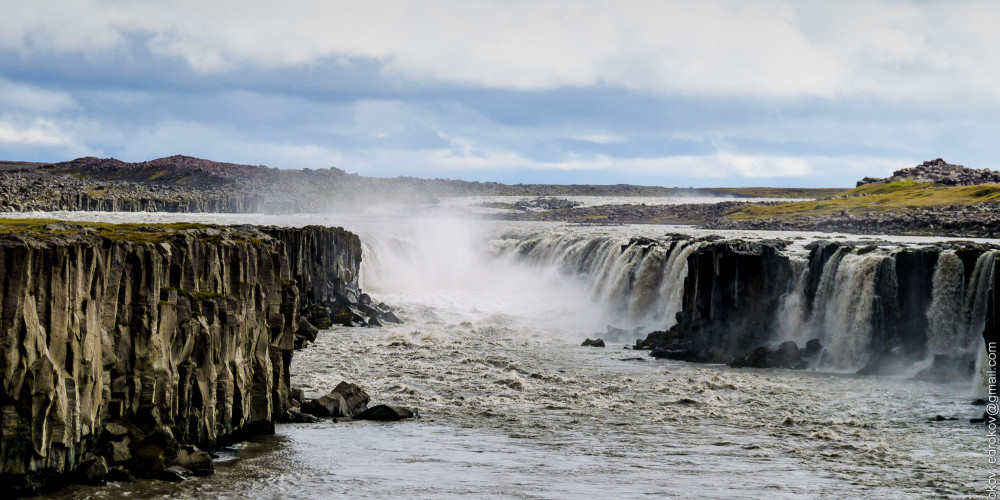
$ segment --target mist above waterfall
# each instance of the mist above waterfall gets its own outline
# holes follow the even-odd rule
[[[369,230],[361,233],[365,258],[361,271],[361,284],[364,289],[386,300],[408,302],[416,298],[424,302],[438,302],[442,309],[453,311],[454,319],[469,320],[488,315],[502,315],[549,331],[573,341],[604,329],[607,319],[600,304],[594,301],[588,289],[579,281],[562,273],[555,267],[538,267],[496,255],[491,232],[477,221],[442,215],[416,216],[393,226],[392,231]]]

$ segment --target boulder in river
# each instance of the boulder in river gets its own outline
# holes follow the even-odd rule
[[[321,419],[313,415],[301,412],[295,409],[289,409],[286,413],[284,421],[288,423],[313,423],[320,422]]]
[[[804,350],[800,350],[794,341],[785,341],[772,350],[765,346],[759,346],[741,355],[736,356],[730,364],[734,367],[769,368],[804,369],[809,365],[803,357]],[[815,349],[815,343],[812,348]]]
[[[108,482],[133,483],[137,481],[136,477],[123,466],[114,466],[109,469],[105,479]]]
[[[168,427],[160,426],[136,444],[130,450],[133,459],[131,470],[140,477],[159,477],[177,455],[180,448],[179,444]]]
[[[301,407],[301,412],[320,417],[353,417],[367,409],[370,398],[360,386],[342,381],[335,389],[325,396],[317,399],[304,402]]]
[[[193,446],[185,446],[180,449],[173,463],[189,470],[192,475],[199,476],[211,475],[215,472],[213,460],[210,454]]]
[[[589,346],[590,347],[605,347],[605,343],[603,339],[597,338],[599,339],[590,340],[592,339],[588,338],[580,345],[585,347]]]
[[[97,485],[104,484],[108,470],[107,463],[104,457],[87,454],[81,462],[77,472],[79,481],[84,484]]]
[[[416,411],[408,408],[381,404],[372,407],[354,416],[354,420],[390,421],[396,421],[411,418],[419,418]]]

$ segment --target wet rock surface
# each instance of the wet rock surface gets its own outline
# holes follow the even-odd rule
[[[0,343],[5,346],[0,364],[0,410],[2,414],[2,479],[17,495],[33,493],[61,483],[60,477],[72,474],[94,483],[111,474],[116,481],[134,476],[176,479],[213,472],[209,448],[241,436],[269,431],[292,405],[288,373],[302,308],[356,306],[360,243],[356,236],[341,229],[311,227],[296,229],[236,227],[177,230],[143,243],[94,235],[68,224],[63,235],[0,234]]]
[[[301,412],[318,417],[352,417],[363,412],[367,409],[371,397],[358,385],[345,382],[341,382],[329,394],[317,399],[303,402]]]
[[[816,343],[804,349],[800,349],[794,341],[786,341],[781,343],[773,349],[766,346],[759,346],[751,351],[737,356],[729,365],[735,367],[770,368],[803,369],[809,367],[809,361],[815,358],[822,349],[816,339],[809,341]]]
[[[418,418],[417,412],[409,408],[381,404],[372,407],[354,416],[354,420],[390,421],[397,421],[412,418]]]

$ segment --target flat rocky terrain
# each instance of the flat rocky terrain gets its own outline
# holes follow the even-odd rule
[[[656,224],[687,224],[716,229],[806,230],[863,233],[987,237],[1000,237],[1000,172],[968,168],[938,159],[894,172],[890,178],[863,178],[854,190],[774,188],[673,188],[627,185],[574,185],[508,184],[438,179],[364,177],[335,168],[293,170],[217,162],[180,155],[137,163],[89,157],[58,163],[0,162],[0,212],[77,210],[251,213],[287,213],[320,212],[370,204],[373,200],[428,203],[445,196],[538,196],[530,200],[490,202],[489,206],[505,210],[486,217],[510,220],[558,221],[595,224],[649,223]],[[583,206],[564,197],[577,196],[724,196],[732,200],[717,203],[662,205],[636,203]],[[748,202],[739,197],[814,198],[798,202]]]
[[[596,224],[644,223],[671,224],[687,224],[713,229],[796,230],[876,234],[919,235],[1000,238],[1000,173],[987,169],[977,170],[949,164],[940,158],[908,169],[903,169],[884,179],[866,178],[859,182],[857,189],[841,191],[838,195],[800,202],[762,202],[730,201],[708,204],[654,205],[628,204],[559,208],[551,210],[521,211],[500,214],[495,217],[511,220],[561,221]],[[558,207],[560,203],[549,201],[549,205]]]
[[[373,199],[403,202],[432,202],[438,197],[472,195],[566,196],[575,195],[600,196],[762,196],[761,188],[735,188],[701,189],[627,185],[584,185],[508,184],[441,179],[422,179],[410,177],[383,178],[362,176],[334,168],[293,170],[219,162],[179,155],[138,163],[89,157],[58,163],[0,162],[0,212],[73,210],[263,213],[290,213],[317,212],[354,205],[368,205]],[[811,197],[831,190],[766,188],[765,196]]]

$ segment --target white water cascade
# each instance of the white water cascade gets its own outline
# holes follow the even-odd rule
[[[810,339],[818,339],[824,347],[818,366],[839,370],[855,370],[865,365],[869,360],[873,331],[873,316],[875,312],[877,276],[881,267],[887,265],[890,272],[895,273],[894,262],[890,256],[878,250],[860,253],[849,247],[840,247],[823,266],[815,294],[811,303],[805,295],[810,269],[804,260],[793,261],[793,270],[797,273],[794,289],[782,299],[777,335],[780,340],[793,340],[801,347]]]
[[[927,349],[929,355],[952,353],[960,347],[966,334],[966,322],[958,312],[965,310],[965,275],[963,262],[953,250],[941,253],[935,266],[932,282],[932,300],[927,312],[928,327],[927,334]]]
[[[509,235],[494,242],[494,252],[499,256],[545,268],[555,268],[565,275],[574,277],[590,290],[591,298],[603,308],[608,321],[627,328],[640,328],[644,331],[665,330],[676,324],[676,315],[680,310],[688,257],[703,244],[686,240],[666,241],[639,241],[631,244],[628,238],[607,236],[587,237],[572,234],[552,235],[547,234],[527,237],[514,237]]]
[[[989,292],[993,285],[996,260],[1000,251],[986,251],[978,258],[967,288],[964,312],[965,316],[965,336],[959,340],[961,347],[967,349],[974,345],[983,346],[982,335],[985,326],[988,304]]]
[[[932,301],[927,313],[928,323],[928,356],[939,354],[961,355],[973,352],[983,345],[982,334],[985,327],[987,303],[994,276],[996,259],[1000,252],[988,250],[979,256],[967,283],[965,279],[965,271],[963,263],[955,252],[948,251],[941,254],[936,265],[933,278]]]

